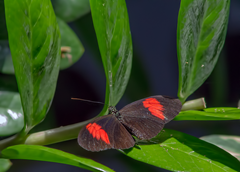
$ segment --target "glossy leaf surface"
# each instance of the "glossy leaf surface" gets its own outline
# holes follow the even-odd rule
[[[173,119],[176,120],[239,120],[240,118],[240,109],[236,108],[226,107],[219,107],[215,108],[209,108],[203,109],[203,111],[192,110],[186,111],[182,111]]]
[[[219,135],[209,135],[211,136],[206,136],[199,138],[201,139],[208,142],[213,144],[225,150],[240,160],[240,137],[238,136]]]
[[[22,109],[20,96],[19,93],[10,92],[4,91],[0,91],[0,136],[6,136],[14,134],[22,130],[24,126],[24,118]]]
[[[90,7],[89,0],[73,0],[69,1],[63,0],[52,0],[53,7],[56,15],[60,18],[66,22],[69,22],[75,20],[80,17],[90,12]]]
[[[181,3],[178,19],[177,40],[178,61],[179,65],[179,85],[178,96],[183,103],[188,96],[192,94],[197,88],[201,86],[211,73],[218,59],[220,53],[225,41],[226,32],[227,28],[229,13],[230,0],[218,0],[214,1],[210,0],[182,0]]]
[[[132,158],[155,166],[173,171],[191,171],[198,172],[207,171],[205,172],[212,171],[225,172],[236,171],[240,171],[240,162],[234,157],[225,151],[216,146],[204,141],[189,135],[177,131],[165,129],[161,131],[159,135],[147,142],[140,141],[138,146],[127,150],[121,151],[128,156]]]
[[[124,93],[130,101],[134,101],[140,99],[144,97],[148,97],[150,94],[151,96],[150,91],[149,78],[148,78],[146,70],[142,61],[141,60],[141,54],[139,54],[137,50],[133,48],[133,57],[131,73],[127,87],[125,93]],[[98,65],[102,65],[100,52],[99,51],[96,37],[95,32],[93,26],[92,19],[90,15],[88,15],[83,18],[73,23],[74,25],[74,29],[79,32],[81,33],[81,37],[82,41],[84,41],[86,47],[89,47],[91,52],[92,56],[97,63]]]
[[[130,76],[132,61],[132,43],[127,10],[125,0],[90,0],[91,11],[92,13],[93,22],[97,37],[99,47],[104,67],[107,82],[106,85],[106,94],[105,103],[111,105],[115,106],[118,102],[122,96],[125,90]]]
[[[2,156],[3,157],[11,159],[24,159],[31,160],[44,161],[53,162],[71,165],[85,169],[92,171],[105,171],[112,172],[114,171],[109,168],[90,159],[79,157],[59,150],[42,146],[32,145],[15,145],[17,146],[12,146],[5,149],[1,152]]]
[[[82,44],[75,33],[73,31],[64,21],[59,18],[57,18],[57,20],[59,27],[61,35],[61,47],[68,47],[70,48],[70,52],[63,53],[64,57],[65,58],[61,58],[60,69],[64,69],[69,67],[76,62],[76,61],[80,59],[84,52],[84,48]],[[70,55],[69,57],[67,56]]]
[[[29,130],[35,125],[43,120],[50,106],[55,90],[60,64],[60,34],[53,9],[50,0],[39,1],[37,0],[28,0],[24,1],[12,0],[11,1],[5,0],[5,8],[9,42],[16,76],[21,97],[27,130]]]
[[[70,52],[63,55],[66,57],[62,58],[61,57],[60,69],[64,69],[69,67],[73,64],[78,60],[80,59],[84,52],[84,48],[82,44],[75,33],[72,30],[65,22],[58,18],[57,19],[61,35],[61,46],[64,47],[68,47],[70,48]],[[14,74],[14,69],[11,55],[8,41],[0,40],[0,71],[1,73],[10,74]],[[67,54],[71,55],[70,56],[69,59]]]
[[[0,172],[5,172],[10,168],[11,164],[11,162],[7,159],[1,159],[0,157]]]

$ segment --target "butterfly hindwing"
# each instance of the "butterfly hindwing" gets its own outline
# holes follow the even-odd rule
[[[99,117],[93,120],[89,123],[84,126],[81,130],[78,137],[78,142],[80,146],[87,150],[92,151],[99,151],[113,148],[116,149],[126,149],[134,146],[135,142],[132,136],[133,134],[140,139],[144,139],[147,140],[152,138],[158,134],[162,129],[166,123],[172,120],[180,111],[182,107],[181,102],[177,99],[159,95],[150,97],[136,101],[126,106],[118,112],[115,108],[109,107],[110,114],[105,116]]]
[[[99,151],[113,148],[116,149],[126,149],[134,146],[135,142],[133,138],[129,132],[126,129],[118,120],[114,115],[110,114],[109,115],[103,116],[95,119],[82,128],[79,134],[78,138],[78,142],[80,146],[87,150],[92,151]]]
[[[132,103],[126,106],[119,111],[120,114],[118,118],[121,123],[134,135],[138,137],[140,139],[150,139],[155,136],[161,131],[165,124],[173,119],[180,111],[182,107],[182,106],[181,102],[177,99],[158,95],[160,96],[154,96],[139,100]]]

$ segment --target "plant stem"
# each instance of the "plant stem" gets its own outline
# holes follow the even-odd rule
[[[26,137],[24,134],[24,131],[21,131],[21,132],[17,134],[6,139],[0,141],[0,151],[6,148],[7,147],[18,144],[23,144]]]
[[[22,136],[24,135],[20,133],[16,135],[0,141],[0,151],[11,145],[23,144],[36,145],[47,145],[60,142],[69,140],[77,138],[79,132],[82,127],[92,120],[92,119],[86,121],[66,126],[48,130],[35,133],[29,134],[26,136]],[[197,99],[189,101],[188,101],[183,105],[182,110],[197,110],[206,108],[206,104],[204,98],[199,98],[201,99]]]
[[[29,134],[26,136],[22,136],[22,137],[18,134],[8,138],[0,141],[0,151],[10,146],[20,144],[42,145],[47,145],[60,142],[69,140],[77,138],[79,132],[82,127],[87,123],[93,119],[91,119],[86,121],[75,124],[57,128],[39,132],[35,133]]]
[[[191,101],[186,101],[183,105],[181,111],[192,110],[201,110],[206,108],[206,103],[204,98],[198,98],[200,99],[189,100]]]
[[[18,135],[13,135],[15,136],[12,136],[6,139],[0,141],[0,151],[4,149],[9,146],[13,145],[13,142],[16,140],[17,136]]]
[[[35,133],[31,134],[29,134],[25,140],[24,144],[37,145],[47,145],[60,142],[69,140],[77,138],[79,132],[82,127],[86,124],[92,120],[93,119],[86,121],[70,125],[53,129],[48,130]]]

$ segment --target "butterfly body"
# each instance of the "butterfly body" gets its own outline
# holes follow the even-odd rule
[[[148,140],[154,137],[161,131],[165,124],[171,120],[180,112],[182,105],[178,99],[174,99],[169,97],[159,95],[150,97],[136,101],[126,106],[119,111],[117,111],[115,107],[110,106],[108,115],[96,118],[81,129],[78,138],[78,142],[80,146],[87,150],[92,151],[100,151],[113,148],[114,149],[126,149],[134,146],[135,142],[132,136],[133,135],[140,139],[144,140]]]

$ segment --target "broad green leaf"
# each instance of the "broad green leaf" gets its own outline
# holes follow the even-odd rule
[[[240,162],[234,157],[225,151],[216,146],[194,137],[177,131],[167,129],[162,131],[159,135],[147,142],[140,141],[138,146],[127,150],[121,151],[128,156],[132,158],[155,166],[173,171],[184,171],[205,172],[214,171],[221,172],[240,171]]]
[[[240,160],[240,137],[238,136],[219,135],[209,135],[211,136],[206,136],[199,138],[201,139],[208,142],[213,144],[225,150]]]
[[[230,0],[182,0],[181,2],[178,20],[177,37],[177,49],[178,53],[179,73],[179,85],[178,96],[183,103],[188,96],[192,94],[197,88],[201,86],[211,73],[217,61],[222,48],[224,44],[227,28],[229,13]]]
[[[11,146],[5,149],[1,152],[2,157],[10,159],[25,159],[30,160],[45,161],[66,164],[78,167],[92,171],[107,171],[112,172],[114,171],[109,168],[90,159],[85,158],[76,156],[59,150],[42,146],[34,145],[18,145],[14,146]]]
[[[59,27],[61,35],[61,46],[64,47],[68,47],[70,48],[70,52],[65,53],[67,54],[63,54],[63,55],[67,56],[61,59],[60,68],[63,69],[64,69],[71,66],[73,64],[78,60],[79,60],[82,55],[84,52],[84,48],[82,44],[75,33],[72,30],[64,21],[59,18],[57,18],[57,20]],[[68,59],[67,55],[71,55],[70,56]]]
[[[58,18],[57,19],[61,35],[61,46],[64,47],[68,47],[70,48],[70,52],[68,52],[65,54],[65,58],[61,58],[61,60],[60,69],[64,69],[71,66],[73,64],[78,60],[79,60],[82,55],[84,52],[84,48],[82,44],[76,35],[71,29],[65,22]],[[14,69],[8,41],[4,40],[0,40],[0,71],[1,73],[10,74],[14,74]],[[70,58],[67,57],[69,54]]]
[[[22,130],[24,126],[24,118],[22,110],[21,101],[19,93],[10,92],[4,91],[0,91],[0,136],[6,136],[14,134]]]
[[[63,0],[52,0],[53,7],[56,15],[60,18],[66,22],[69,22],[77,19],[90,12],[90,9],[89,0],[73,0],[69,1]]]
[[[0,71],[1,73],[10,74],[14,74],[14,69],[13,65],[10,51],[9,44],[7,40],[0,40]]]
[[[126,90],[124,94],[125,95],[130,99],[128,100],[134,101],[140,99],[144,97],[148,97],[150,94],[150,87],[148,77],[145,70],[143,62],[141,60],[141,55],[137,50],[133,48],[133,57],[131,73],[128,84]],[[92,57],[97,63],[97,65],[102,65],[101,57],[99,51],[94,29],[93,26],[91,15],[88,15],[78,20],[73,23],[75,31],[81,33],[81,40],[84,41],[85,45],[90,48],[90,53],[91,51]]]
[[[90,0],[91,11],[93,20],[94,27],[96,32],[98,43],[104,67],[106,78],[106,94],[105,103],[109,105],[115,106],[118,102],[122,96],[126,88],[129,78],[131,70],[132,60],[132,43],[127,10],[125,0]]]
[[[1,159],[0,157],[0,172],[5,172],[10,168],[11,164],[11,162],[7,159]]]
[[[54,12],[50,0],[39,1],[35,0],[17,1],[19,0],[5,0],[5,8],[8,33],[10,48],[14,66],[15,74],[16,76],[21,97],[27,131],[28,131],[35,125],[43,120],[50,106],[55,90],[60,64],[60,34]]]
[[[192,110],[186,111],[182,111],[173,119],[176,120],[239,120],[240,118],[240,109],[236,108],[228,107],[219,107],[215,108],[209,108],[203,109],[203,111]]]

